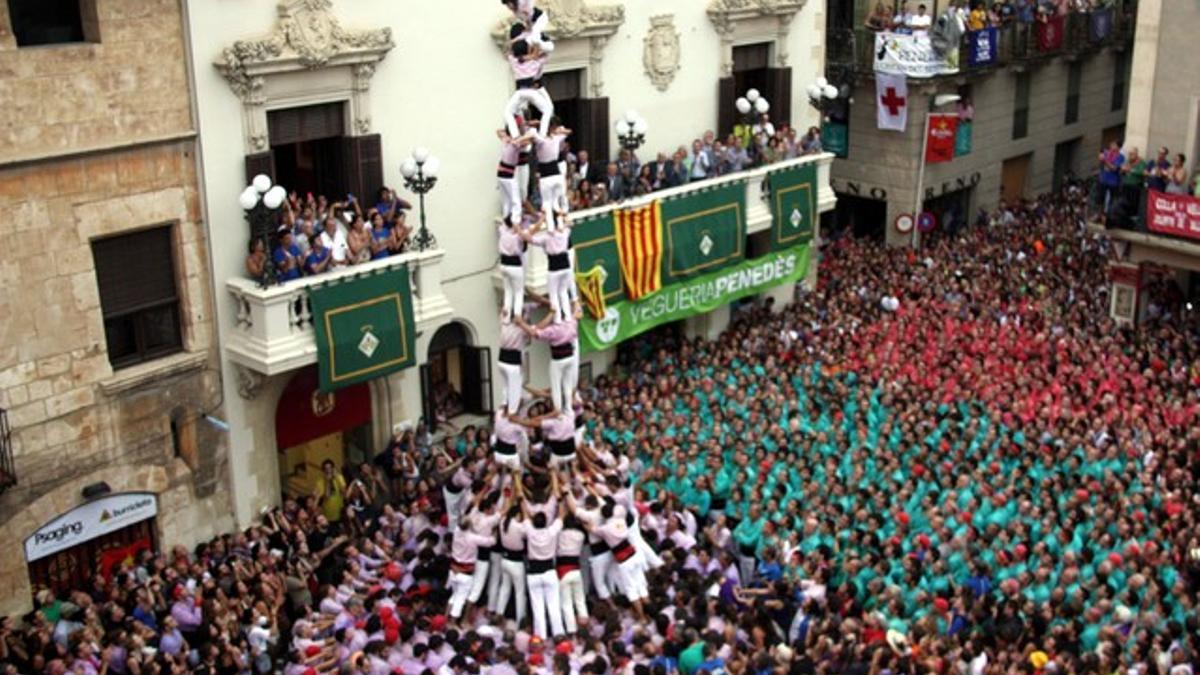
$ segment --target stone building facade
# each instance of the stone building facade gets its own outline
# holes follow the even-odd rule
[[[9,243],[0,253],[0,406],[7,411],[16,481],[0,498],[0,616],[29,609],[38,575],[92,574],[88,557],[71,569],[46,557],[38,570],[27,561],[26,541],[45,524],[85,502],[84,488],[104,482],[112,492],[149,492],[157,495],[157,514],[148,531],[159,548],[191,543],[232,526],[226,439],[219,426],[204,419],[224,417],[214,329],[207,238],[198,183],[197,145],[179,3],[131,0],[80,3],[81,17],[62,17],[64,27],[30,26],[0,3],[0,125],[0,210],[8,215]],[[138,306],[139,299],[155,282],[164,294],[153,313]],[[127,252],[151,243],[161,244],[161,257],[131,261]]]

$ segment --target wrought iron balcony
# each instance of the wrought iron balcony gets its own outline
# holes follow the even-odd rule
[[[16,485],[17,479],[14,466],[11,433],[5,409],[0,408],[0,493]]]
[[[436,323],[451,315],[453,310],[442,291],[441,263],[446,251],[438,249],[402,254],[311,277],[307,277],[264,288],[255,281],[243,277],[226,280],[226,290],[231,294],[234,305],[234,325],[225,341],[224,348],[235,363],[264,375],[274,375],[317,362],[317,349],[308,292],[311,287],[339,279],[408,264],[413,295],[413,318],[419,330]]]

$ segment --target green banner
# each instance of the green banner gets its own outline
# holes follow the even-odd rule
[[[587,353],[606,349],[659,325],[710,311],[741,298],[763,292],[781,284],[798,282],[807,275],[811,250],[807,244],[785,250],[777,251],[753,260],[749,260],[667,287],[636,302],[623,301],[608,305],[605,315],[599,321],[587,316],[579,323],[582,351]]]
[[[326,392],[379,377],[415,364],[415,329],[408,266],[404,265],[380,273],[334,281],[309,289],[318,354],[320,389]]]
[[[661,205],[665,250],[663,258],[662,283],[664,288],[704,273],[712,272],[744,259],[745,228],[745,181],[735,181],[662,200]]]
[[[614,231],[612,213],[610,212],[573,222],[571,235],[576,261],[576,271],[580,273],[590,272],[594,266],[599,265],[604,269],[605,274],[603,286],[606,302],[614,302],[625,298],[624,282],[620,266],[620,259]]]
[[[848,155],[848,125],[843,123],[827,121],[822,123],[821,132],[821,139],[822,149],[827,152],[833,153],[837,158],[846,158]]]
[[[960,120],[957,127],[955,142],[955,157],[964,156],[970,154],[972,150],[972,141],[973,123],[968,120]]]
[[[811,241],[817,213],[817,177],[816,166],[810,162],[768,174],[772,216],[772,229],[771,242],[772,250],[782,250]]]

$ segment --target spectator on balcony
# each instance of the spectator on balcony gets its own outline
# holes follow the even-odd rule
[[[578,182],[586,181],[592,183],[602,176],[603,169],[601,163],[594,163],[590,161],[590,153],[586,150],[581,150],[577,153],[576,170]]]
[[[688,182],[688,168],[686,163],[687,151],[683,146],[679,146],[672,156],[671,161],[668,167],[668,182],[667,187],[675,187]]]
[[[763,112],[760,116],[758,121],[753,126],[751,130],[754,137],[764,143],[766,138],[772,137],[776,135],[776,127],[770,122],[769,114]]]
[[[891,10],[886,7],[882,1],[879,1],[867,18],[864,25],[867,29],[877,32],[889,30],[893,24],[893,18]]]
[[[706,147],[700,139],[693,140],[691,159],[688,175],[691,181],[696,181],[705,179],[711,176],[714,169],[714,165],[711,146]]]
[[[907,33],[911,32],[909,22],[914,13],[911,8],[911,3],[906,0],[898,9],[897,11],[893,13],[891,27],[893,31],[901,33]]]
[[[284,225],[278,230],[279,243],[272,256],[278,280],[284,282],[299,278],[301,274],[302,257],[299,248],[295,245],[291,229]]]
[[[963,122],[968,122],[973,121],[975,112],[972,100],[969,96],[963,96],[957,104],[957,111],[958,119]]]
[[[364,221],[361,215],[356,214],[353,218],[347,237],[347,242],[350,252],[350,264],[358,264],[368,262],[372,256],[372,233],[366,230]]]
[[[1182,153],[1177,153],[1173,163],[1168,172],[1167,180],[1166,192],[1170,194],[1183,195],[1190,194],[1188,175],[1186,167],[1186,156]]]
[[[783,157],[783,150],[781,146],[780,139],[776,136],[771,136],[768,140],[766,146],[762,149],[761,154],[763,164],[771,164],[780,161]]]
[[[379,212],[372,210],[370,231],[371,239],[369,246],[372,260],[384,258],[400,250],[402,243],[407,234],[402,225],[398,224],[393,228]],[[403,232],[403,237],[397,236]]]
[[[911,30],[914,35],[922,34],[927,34],[932,25],[932,17],[928,13],[927,6],[923,4],[918,5],[916,13],[908,17],[906,26]]]
[[[806,155],[815,154],[823,152],[821,137],[820,127],[812,126],[800,141],[800,148],[801,154]]]
[[[1125,160],[1120,150],[1119,143],[1115,140],[1110,142],[1108,148],[1099,154],[1100,172],[1099,176],[1100,198],[1105,215],[1109,214],[1118,196],[1120,184],[1120,172]]]
[[[330,262],[330,253],[324,246],[320,237],[313,240],[309,253],[304,258],[304,274],[310,276],[320,274],[328,269]]]
[[[741,139],[736,137],[732,137],[726,150],[726,160],[728,164],[728,170],[724,173],[730,173],[742,171],[750,166],[752,162],[745,145]]]
[[[628,195],[629,188],[617,162],[610,162],[607,167],[603,185],[605,189],[607,198],[613,200],[619,200],[623,199]]]
[[[632,196],[642,196],[654,191],[654,176],[652,172],[652,164],[642,165],[632,191]]]
[[[1170,168],[1170,163],[1168,159],[1169,150],[1165,147],[1160,147],[1157,154],[1156,158],[1147,162],[1145,169],[1146,181],[1146,188],[1150,190],[1162,192],[1166,190],[1168,179],[1168,175]]]
[[[587,179],[579,181],[575,187],[571,190],[568,199],[571,212],[588,208],[589,209],[592,195],[592,185]]]
[[[260,279],[263,275],[267,256],[265,242],[261,237],[256,237],[250,243],[248,247],[248,254],[245,265],[247,273],[252,279]]]
[[[1121,199],[1126,208],[1134,212],[1140,207],[1147,163],[1141,160],[1138,147],[1130,147],[1126,154],[1126,159],[1120,170],[1121,176]]]
[[[982,0],[976,0],[972,7],[967,19],[967,26],[969,31],[978,31],[983,29],[987,26],[988,16],[987,12],[984,7]]]
[[[330,251],[331,259],[330,266],[335,268],[349,264],[350,256],[350,251],[345,233],[333,215],[328,215],[324,221],[324,229],[319,237],[324,247]]]
[[[1019,23],[1026,24],[1032,24],[1036,21],[1037,8],[1035,0],[1015,0],[1015,11],[1016,19]]]

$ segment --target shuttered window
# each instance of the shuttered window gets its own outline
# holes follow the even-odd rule
[[[92,248],[110,361],[114,368],[124,367],[174,353],[182,349],[179,303],[174,266],[171,226],[159,226],[151,229],[92,241]]]
[[[733,72],[737,73],[765,69],[770,66],[770,43],[760,43],[748,45],[733,47]]]
[[[271,146],[277,146],[336,137],[345,135],[344,102],[329,103],[278,110],[268,111],[268,133]]]

